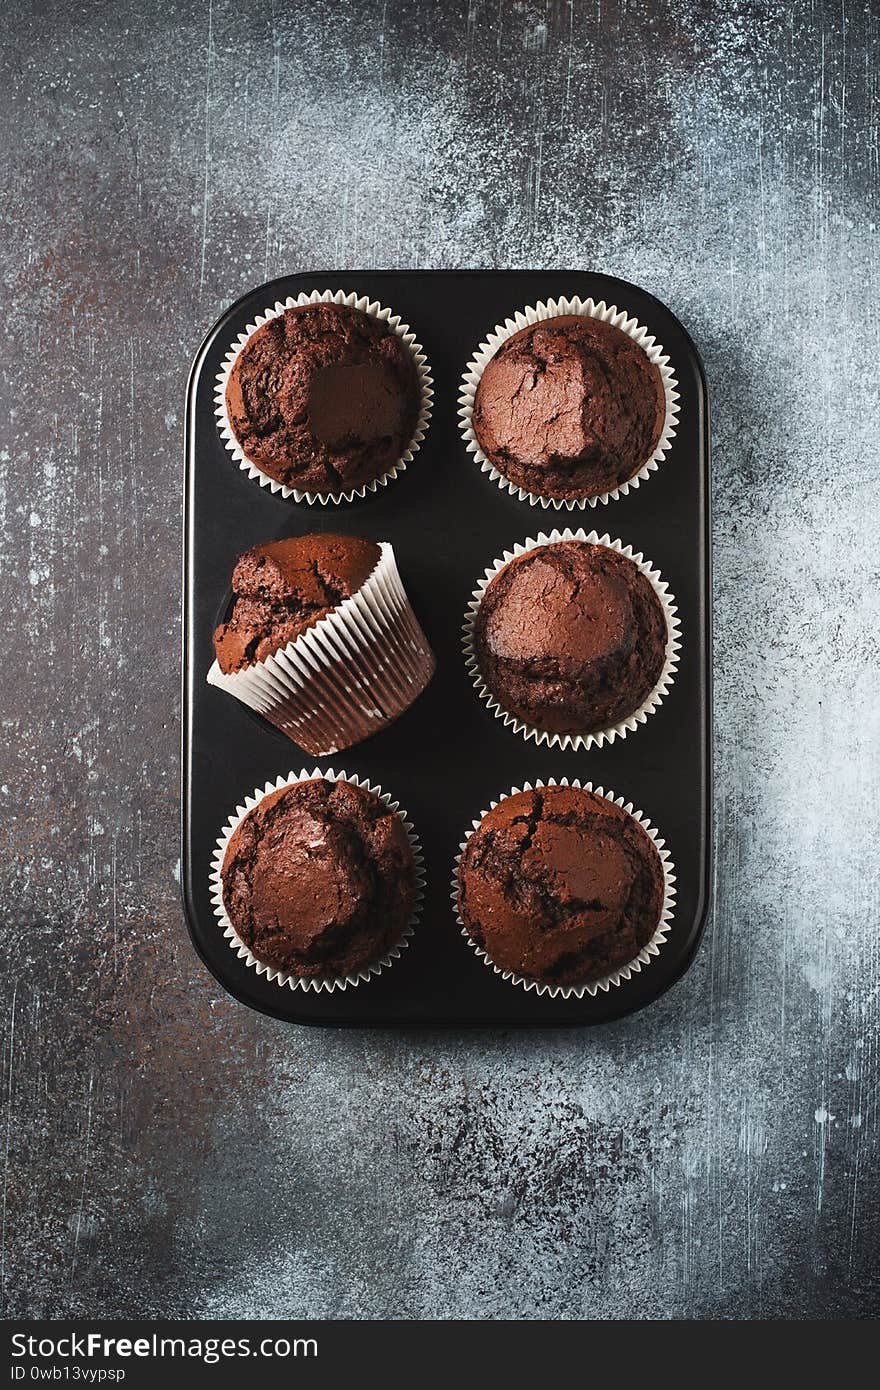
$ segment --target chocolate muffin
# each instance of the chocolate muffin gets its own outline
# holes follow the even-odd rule
[[[470,937],[499,969],[551,986],[577,986],[591,983],[632,962],[658,929],[662,910],[665,884],[662,861],[649,835],[631,815],[604,798],[577,787],[550,786],[509,796],[485,816],[467,842],[459,863],[459,915]]]
[[[264,797],[237,827],[228,844],[221,873],[224,909],[236,933],[258,960],[281,971],[306,978],[342,978],[377,960],[401,938],[411,918],[416,894],[416,871],[412,849],[400,818],[378,796],[349,782],[318,778],[283,788]]]
[[[664,609],[652,585],[633,561],[607,546],[570,539],[540,546],[513,559],[489,582],[476,613],[473,638],[474,652],[482,681],[501,706],[527,724],[550,733],[586,734],[607,728],[637,711],[655,687],[663,671],[668,633]]]
[[[257,545],[239,557],[232,576],[233,606],[229,619],[214,632],[214,646],[219,666],[224,673],[232,673],[272,655],[322,619],[360,588],[380,560],[380,548],[375,542],[353,536],[330,534],[310,534]]]
[[[410,348],[386,322],[352,307],[327,302],[293,307],[264,324],[248,340],[235,361],[226,387],[226,408],[231,429],[246,458],[268,476],[287,486],[309,492],[335,494],[358,488],[384,475],[402,456],[412,439],[420,412],[421,392],[416,362]]]
[[[665,395],[661,373],[639,345],[622,330],[595,318],[581,315],[562,315],[528,326],[507,339],[485,366],[476,390],[472,419],[473,432],[488,461],[515,486],[544,497],[570,501],[604,494],[633,477],[652,455],[661,437],[665,416]]]

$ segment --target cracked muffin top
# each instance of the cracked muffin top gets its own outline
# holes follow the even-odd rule
[[[467,842],[458,867],[459,914],[470,937],[500,969],[552,986],[575,986],[595,981],[634,960],[659,925],[664,895],[663,863],[650,837],[634,817],[601,796],[577,787],[550,786],[511,795],[488,812]]]
[[[334,493],[360,487],[382,476],[397,462],[410,444],[419,415],[421,395],[416,362],[407,344],[387,323],[350,306],[321,303],[290,308],[255,331],[235,360],[226,389],[226,407],[231,428],[245,456],[272,479],[305,492]]]
[[[474,623],[474,650],[482,679],[499,704],[529,725],[553,733],[588,733],[603,730],[634,713],[650,695],[663,671],[668,633],[663,607],[650,582],[633,561],[607,546],[572,539],[539,546],[513,559],[492,578],[483,595]]]
[[[660,370],[633,339],[615,326],[584,315],[561,315],[520,330],[504,342],[485,367],[476,390],[472,422],[476,437],[489,462],[513,484],[539,496],[564,500],[592,497],[612,490],[636,474],[657,448],[665,417],[665,394]]]
[[[215,653],[222,672],[228,674],[266,659],[332,612],[342,601],[357,591],[371,574],[382,553],[377,543],[360,537],[331,534],[311,534],[257,545],[240,557],[232,575],[233,606],[228,620],[217,628],[214,634]]]
[[[339,977],[352,974],[380,957],[400,939],[412,916],[417,881],[413,853],[401,819],[375,794],[348,782],[318,778],[288,786],[268,795],[242,820],[229,841],[221,872],[224,906],[233,928],[257,959],[281,971],[305,977]]]

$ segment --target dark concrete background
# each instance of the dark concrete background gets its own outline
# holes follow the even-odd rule
[[[0,1092],[0,1285],[7,1314],[826,1318],[877,1313],[878,735],[877,376],[877,10],[865,3],[512,3],[126,3],[17,4],[3,13],[2,394],[4,637],[0,668],[3,1004]],[[665,299],[691,330],[705,359],[715,415],[717,906],[700,957],[683,982],[642,1016],[586,1034],[392,1035],[303,1031],[251,1014],[223,995],[191,952],[178,903],[178,674],[182,400],[189,359],[224,305],[259,280],[298,268],[396,266],[586,266],[631,278]]]

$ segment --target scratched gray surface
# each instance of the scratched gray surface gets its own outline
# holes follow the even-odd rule
[[[424,1317],[865,1317],[878,1313],[877,1083],[878,949],[878,375],[876,11],[864,3],[625,4],[620,0],[430,4],[125,3],[18,4],[3,14],[2,391],[4,658],[0,667],[2,998],[0,1281],[6,1314]],[[602,268],[663,296],[691,329],[706,362],[714,410],[717,842],[716,909],[700,957],[682,983],[644,1015],[586,1034],[394,1035],[300,1031],[252,1014],[223,995],[189,948],[178,898],[178,685],[181,409],[187,364],[206,329],[229,301],[268,276],[309,267],[545,265]]]

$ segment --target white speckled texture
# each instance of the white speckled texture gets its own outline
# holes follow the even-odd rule
[[[2,213],[2,559],[6,601],[0,763],[3,1036],[0,1042],[0,1289],[7,1314],[791,1318],[877,1315],[878,749],[880,745],[878,515],[877,11],[867,3],[796,1],[771,22],[767,3],[481,0],[443,7],[350,0],[331,7],[232,0],[70,5],[22,2],[5,15],[0,109],[8,167]],[[228,301],[270,275],[315,267],[541,265],[594,268],[635,280],[664,298],[692,331],[706,363],[714,412],[717,862],[715,917],[693,970],[646,1014],[585,1034],[386,1035],[299,1030],[250,1013],[222,994],[190,950],[178,897],[178,679],[181,410],[187,367],[200,338]],[[158,663],[149,695],[139,673]]]

